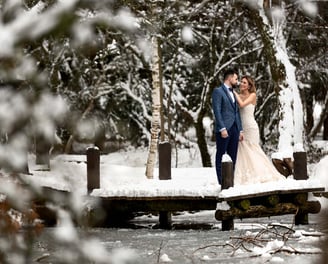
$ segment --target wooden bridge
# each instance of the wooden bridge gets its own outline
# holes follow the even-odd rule
[[[294,215],[295,224],[308,224],[308,214],[316,214],[320,212],[321,206],[318,200],[308,200],[308,193],[320,194],[326,190],[322,187],[316,187],[314,188],[305,188],[289,190],[277,190],[266,192],[237,196],[228,196],[224,197],[216,196],[199,197],[195,196],[168,196],[146,197],[129,197],[125,196],[115,197],[92,197],[88,196],[84,199],[97,199],[97,206],[93,207],[92,211],[87,214],[88,219],[84,219],[91,226],[101,226],[103,227],[117,225],[134,217],[138,213],[151,213],[158,214],[159,218],[159,226],[162,228],[171,228],[172,222],[172,213],[182,211],[190,211],[213,210],[213,216],[217,220],[222,222],[222,230],[229,230],[233,229],[233,219],[254,218],[289,214]],[[50,225],[56,223],[56,214],[45,206],[45,201],[40,199],[35,201],[37,214]],[[69,199],[65,198],[71,194],[68,192],[55,190],[48,187],[43,189],[46,196],[61,197],[59,202],[63,207]]]
[[[91,226],[99,226],[106,227],[124,223],[135,216],[138,213],[154,213],[159,215],[159,227],[164,228],[171,228],[172,224],[172,213],[182,211],[216,210],[213,214],[218,221],[222,221],[222,230],[229,230],[233,229],[233,219],[265,217],[289,214],[294,215],[295,224],[308,224],[308,214],[315,214],[320,212],[321,207],[319,201],[315,200],[308,201],[308,193],[321,194],[326,188],[320,187],[313,188],[286,190],[276,190],[267,192],[238,196],[228,196],[224,197],[216,196],[199,197],[195,196],[169,196],[147,197],[94,197],[88,196],[84,199],[97,199],[97,206],[86,214],[87,219],[83,220]],[[56,223],[56,214],[46,207],[44,200],[36,200],[36,212],[49,224],[51,225]],[[64,207],[70,193],[49,188],[44,188],[44,195],[56,197],[61,197],[59,203]]]
[[[170,196],[136,197],[120,196],[98,197],[87,195],[85,199],[98,199],[98,206],[92,209],[87,215],[87,221],[90,225],[97,226],[108,226],[114,224],[121,223],[125,220],[132,218],[137,213],[155,213],[159,215],[159,226],[163,228],[171,228],[173,212],[184,211],[215,210],[215,217],[218,221],[222,221],[222,230],[231,230],[234,228],[233,219],[265,217],[269,216],[290,214],[294,215],[295,224],[308,224],[308,214],[315,214],[320,212],[321,206],[318,200],[308,200],[308,193],[320,194],[324,192],[325,188],[321,186],[296,187],[289,190],[281,189],[276,189],[268,191],[248,193],[239,195],[233,194],[229,194],[229,187],[233,187],[233,175],[231,162],[224,162],[222,167],[224,178],[222,185],[222,191],[214,196]],[[89,194],[94,189],[99,188],[99,157],[97,151],[91,150],[91,157],[87,157],[87,174],[88,182],[87,186]],[[296,180],[307,180],[306,153],[298,153],[294,158],[295,165],[294,176]],[[45,207],[43,200],[36,200],[36,209],[41,218],[45,219],[47,223],[55,223],[55,214]],[[44,188],[44,192],[48,197],[52,195],[57,196],[59,191],[64,197],[71,193],[48,188]],[[61,201],[64,205],[66,199],[62,197]],[[170,170],[166,168],[166,173],[170,174]],[[100,215],[104,216],[99,218]]]

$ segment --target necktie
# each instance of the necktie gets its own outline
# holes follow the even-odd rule
[[[229,88],[230,92],[233,92],[233,89],[231,88]]]

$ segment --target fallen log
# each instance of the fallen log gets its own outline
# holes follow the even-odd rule
[[[267,217],[276,215],[280,215],[302,213],[312,213],[310,214],[320,213],[321,205],[319,201],[307,201],[302,205],[296,205],[292,203],[279,203],[273,207],[269,207],[262,205],[251,205],[248,210],[243,210],[233,207],[228,210],[216,210],[215,214],[215,218],[220,221],[233,218],[240,218],[238,219],[246,218],[250,218]]]

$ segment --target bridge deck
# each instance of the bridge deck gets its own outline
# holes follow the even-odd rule
[[[99,204],[100,208],[94,210],[100,209],[106,212],[107,216],[106,222],[110,222],[114,218],[116,222],[119,219],[123,221],[125,216],[130,216],[134,213],[141,212],[168,212],[187,211],[210,210],[217,210],[217,205],[225,201],[230,202],[235,202],[239,200],[248,199],[252,201],[256,199],[261,201],[262,199],[271,195],[279,195],[280,197],[284,197],[290,195],[294,197],[298,194],[317,193],[321,193],[325,191],[325,187],[318,187],[314,188],[299,188],[291,190],[277,190],[239,195],[223,196],[221,191],[217,196],[166,196],[148,196],[144,197],[118,196],[100,197],[86,196],[86,199],[94,198],[99,199],[100,203]],[[42,201],[38,201],[38,212],[41,218],[50,222],[54,221],[54,219],[46,219],[55,215],[51,214]],[[70,195],[70,192],[56,190],[45,186],[44,191],[48,195],[58,195],[59,191],[63,196]],[[69,201],[69,199],[61,198],[63,203]],[[274,215],[279,215],[282,213],[278,212],[277,214],[271,214]]]
[[[299,188],[288,190],[279,190],[281,189],[267,191],[261,192],[251,193],[239,195],[234,195],[236,194],[230,195],[220,195],[219,193],[219,201],[229,201],[240,200],[244,199],[255,198],[272,195],[296,194],[299,193],[320,193],[325,191],[325,187],[315,187],[307,188],[309,187],[305,188]]]

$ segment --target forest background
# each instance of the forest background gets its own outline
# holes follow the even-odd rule
[[[10,125],[2,126],[3,142],[16,142],[18,131],[21,138],[28,138],[22,145],[30,151],[35,149],[37,143],[51,145],[53,153],[80,153],[86,150],[78,147],[77,142],[97,145],[104,154],[130,146],[148,146],[151,138],[150,130],[152,121],[153,103],[152,93],[153,85],[152,50],[155,36],[160,52],[161,106],[163,138],[175,146],[189,147],[196,144],[200,150],[203,167],[212,166],[207,146],[214,142],[213,133],[208,127],[213,127],[213,117],[210,99],[212,90],[222,82],[222,72],[228,67],[236,67],[242,75],[247,74],[255,77],[258,97],[255,116],[260,128],[261,142],[268,154],[278,148],[279,126],[283,113],[279,93],[288,74],[281,66],[275,55],[274,35],[277,27],[281,29],[290,61],[295,67],[295,75],[304,114],[304,141],[309,143],[318,135],[326,141],[328,137],[327,48],[327,22],[328,6],[326,1],[246,1],[100,1],[96,4],[89,1],[68,1],[65,5],[60,1],[5,1],[1,4],[3,29],[11,27],[17,35],[14,40],[6,39],[1,50],[1,60],[0,77],[3,88],[1,102],[18,93],[25,105],[40,105],[33,113],[17,109]],[[44,14],[45,19],[24,24],[21,14],[27,11]],[[260,21],[256,8],[261,4],[272,28]],[[272,16],[274,10],[283,10],[283,19],[278,20]],[[65,103],[65,107],[49,102],[59,102],[58,96]],[[315,123],[314,108],[319,109]],[[4,47],[11,41],[12,50]],[[67,8],[55,8],[60,3]],[[194,136],[190,137],[190,129],[195,131]],[[7,119],[5,110],[3,120]]]

